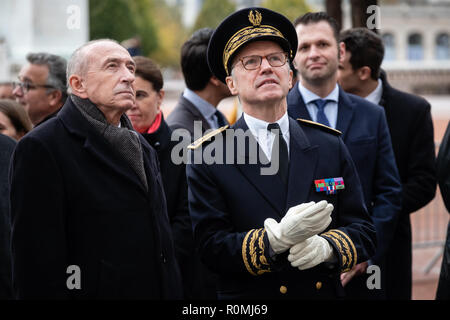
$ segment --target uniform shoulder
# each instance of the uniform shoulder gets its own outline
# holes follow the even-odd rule
[[[316,128],[320,130],[325,132],[330,133],[336,136],[340,136],[342,133],[341,131],[334,129],[323,124],[308,120],[299,118],[298,117],[297,122],[304,126]]]
[[[229,127],[229,125],[226,125],[222,127],[212,131],[206,134],[192,143],[186,148],[191,149],[196,149],[201,146],[204,142],[212,140],[211,139],[211,138],[221,133]]]

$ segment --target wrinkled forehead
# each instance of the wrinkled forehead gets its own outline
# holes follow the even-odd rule
[[[329,23],[325,21],[321,21],[317,22],[314,22],[306,24],[300,24],[295,27],[297,34],[298,40],[298,44],[311,43],[319,41],[325,41],[338,42],[335,38],[333,30]]]
[[[100,42],[94,43],[84,49],[84,57],[89,65],[93,65],[100,66],[106,62],[112,60],[122,61],[134,64],[134,61],[126,49],[120,45],[111,41],[102,41]]]

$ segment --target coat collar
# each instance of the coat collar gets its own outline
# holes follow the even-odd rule
[[[183,96],[181,96],[180,99],[180,106],[183,106],[186,110],[192,114],[194,119],[200,119],[202,123],[203,131],[203,132],[209,129],[211,129],[211,127],[200,111],[187,99]]]
[[[105,165],[109,167],[114,171],[138,185],[143,192],[146,192],[144,185],[141,183],[139,178],[127,162],[120,157],[109,143],[99,134],[94,129],[83,116],[73,103],[70,96],[56,117],[60,119],[69,133],[82,139],[84,139],[83,148],[95,157]],[[143,137],[139,135],[143,151],[144,167],[145,165],[147,180],[150,182],[146,164],[149,160],[148,155],[149,149],[148,144]]]
[[[144,133],[142,134],[144,137],[153,148],[158,151],[160,150],[164,150],[169,147],[169,145],[171,137],[171,131],[164,118],[163,114],[162,117],[160,125],[157,130],[152,133]]]

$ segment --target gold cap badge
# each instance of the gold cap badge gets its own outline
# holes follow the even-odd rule
[[[252,9],[249,13],[248,17],[250,22],[255,27],[259,26],[260,25],[262,20],[262,16],[260,12],[256,10],[255,9],[255,14],[254,16],[253,11]]]

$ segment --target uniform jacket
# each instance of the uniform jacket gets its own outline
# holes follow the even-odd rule
[[[376,264],[380,264],[384,257],[392,241],[401,208],[401,186],[385,116],[382,108],[354,95],[347,94],[339,87],[338,115],[336,129],[342,132],[342,138],[348,149],[355,164],[361,182],[366,204],[374,222],[377,232],[377,253],[371,260]],[[294,118],[311,119],[296,84],[288,96],[288,114]]]
[[[83,298],[88,299],[103,298],[124,299],[129,298],[172,299],[181,297],[181,281],[175,257],[162,183],[155,152],[140,135],[144,164],[148,185],[148,192],[135,173],[102,136],[95,131],[74,105],[71,99],[67,99],[66,103],[56,117],[49,120],[31,132],[19,142],[13,156],[10,176],[11,192],[13,281],[15,297],[20,299],[33,298]],[[81,272],[81,289],[68,289],[69,266],[77,266]]]
[[[383,83],[383,92],[380,104],[384,107],[392,141],[396,161],[402,184],[402,211],[387,258],[387,271],[389,272],[387,282],[387,294],[389,299],[411,299],[412,281],[412,243],[411,226],[409,214],[420,209],[427,204],[434,198],[437,184],[436,175],[434,132],[430,104],[423,98],[397,90],[388,84],[384,71],[381,75]]]
[[[12,298],[11,283],[11,262],[10,239],[10,234],[11,230],[10,223],[9,200],[9,195],[8,172],[11,156],[14,150],[16,143],[14,140],[7,136],[0,134],[0,300],[10,299]]]
[[[336,297],[342,292],[339,277],[340,271],[350,268],[360,260],[368,259],[374,252],[375,232],[364,203],[360,184],[348,151],[339,137],[317,128],[299,124],[290,118],[289,181],[286,189],[278,175],[261,175],[261,162],[250,164],[248,148],[237,152],[235,140],[231,142],[235,150],[232,163],[224,160],[224,164],[191,163],[187,167],[189,202],[195,240],[204,263],[219,275],[218,294],[220,299],[285,298],[327,299]],[[286,258],[287,253],[273,257],[269,253],[269,244],[264,229],[264,221],[268,218],[281,219],[290,207],[309,201],[319,201],[324,199],[333,204],[332,222],[324,236],[334,248],[338,260],[337,264],[323,264],[305,271],[292,268]],[[329,195],[315,191],[314,179],[344,177],[345,189]],[[207,143],[191,152],[194,159],[198,150],[211,150],[217,142],[216,154],[221,151],[226,159],[228,151],[223,138],[227,136],[223,133],[215,135],[215,142]],[[231,128],[249,130],[242,116]]]

